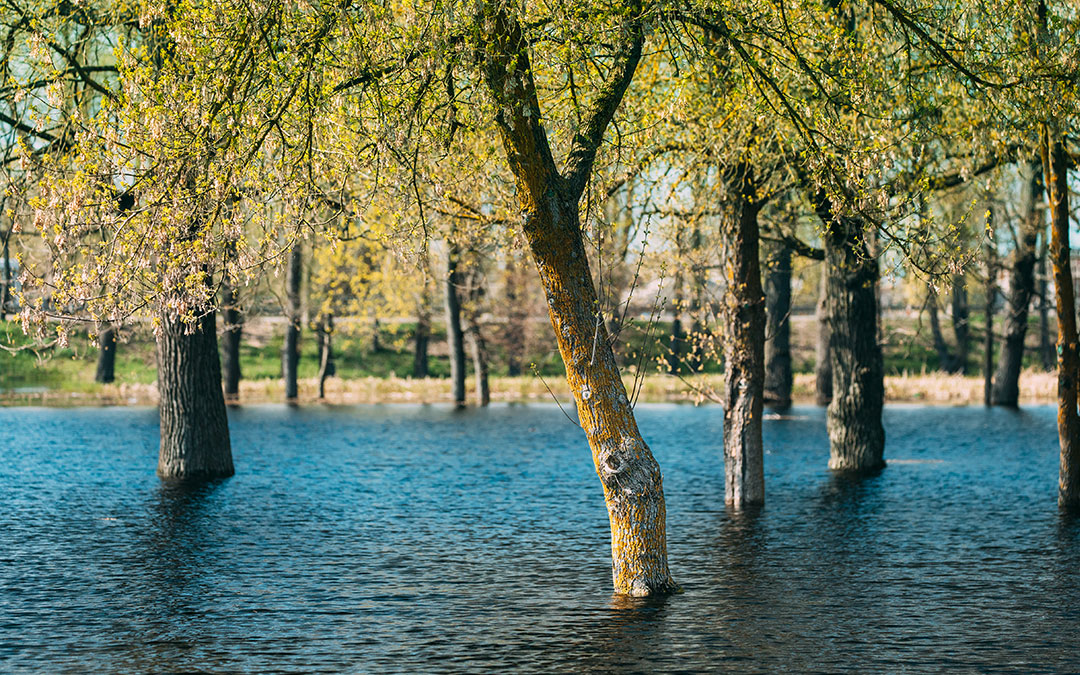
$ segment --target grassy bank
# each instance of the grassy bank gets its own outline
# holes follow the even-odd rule
[[[87,331],[74,331],[66,347],[41,348],[33,345],[13,322],[0,323],[0,382],[0,404],[151,404],[156,402],[156,367],[152,335],[146,327],[126,327],[118,347],[115,384],[103,385],[93,381],[98,350]],[[327,383],[327,401],[339,403],[450,401],[449,362],[444,335],[437,328],[430,347],[430,378],[412,379],[412,324],[403,323],[380,327],[377,341],[369,325],[360,329],[345,327],[335,337],[337,376]],[[886,393],[888,400],[949,404],[982,403],[983,378],[951,376],[933,371],[937,360],[917,322],[896,316],[886,321]],[[493,340],[492,389],[494,401],[518,401],[569,400],[557,352],[545,347],[555,342],[544,337],[545,324],[530,341],[524,364],[535,364],[523,377],[506,377],[505,355],[498,340]],[[243,376],[241,400],[249,403],[281,401],[284,395],[279,370],[284,322],[271,318],[252,321],[246,326],[241,358]],[[649,366],[640,387],[639,400],[701,402],[719,399],[722,375],[719,364],[705,363],[705,373],[685,378],[656,374],[655,358],[643,361]],[[813,353],[816,324],[812,317],[792,317],[796,401],[813,401]],[[1032,348],[1021,383],[1021,400],[1029,404],[1054,401],[1055,375],[1036,371]],[[300,369],[301,401],[315,401],[317,361],[316,342],[308,332],[302,342]],[[632,364],[645,345],[640,325],[624,330],[623,358]],[[663,340],[648,347],[654,357],[663,347]],[[1037,343],[1037,325],[1029,331],[1029,344]],[[666,326],[660,323],[652,332],[664,335]],[[970,356],[973,366],[981,356],[975,350]],[[633,377],[626,377],[628,391],[633,391]]]

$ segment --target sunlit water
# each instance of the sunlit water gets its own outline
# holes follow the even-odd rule
[[[853,483],[829,475],[823,411],[808,407],[765,423],[768,506],[758,514],[735,516],[724,509],[719,407],[638,406],[640,424],[665,473],[671,570],[686,592],[663,601],[634,602],[611,597],[606,512],[583,434],[552,406],[531,405],[458,413],[441,406],[250,407],[229,411],[237,476],[193,491],[164,487],[154,475],[158,426],[154,409],[1,409],[0,424],[0,672],[492,671],[509,667],[534,671],[938,671],[949,668],[989,671],[1076,671],[1080,664],[1080,525],[1056,509],[1057,452],[1054,410],[891,407],[886,412],[890,466],[877,477]]]

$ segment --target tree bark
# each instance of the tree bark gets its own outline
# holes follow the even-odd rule
[[[461,282],[459,269],[460,253],[458,245],[448,240],[447,263],[447,276],[445,284],[447,336],[451,366],[452,389],[455,405],[460,408],[466,406],[466,394],[465,379],[466,375],[464,343],[461,316],[461,303],[459,293]]]
[[[1061,506],[1074,509],[1080,507],[1080,418],[1077,407],[1080,382],[1080,340],[1077,335],[1076,310],[1071,269],[1069,234],[1069,192],[1066,154],[1063,138],[1045,132],[1044,149],[1047,165],[1047,181],[1052,223],[1051,254],[1056,293],[1056,307],[1058,318],[1057,364],[1058,370],[1058,423],[1060,450],[1059,485],[1058,501]]]
[[[298,383],[299,341],[301,326],[301,305],[302,245],[297,241],[290,251],[286,282],[287,288],[287,325],[283,349],[282,368],[285,387],[285,397],[287,402],[295,402],[298,397]]]
[[[99,345],[99,353],[95,377],[95,381],[101,383],[112,383],[115,379],[115,361],[117,342],[116,330],[113,325],[108,324],[103,327],[98,337]]]
[[[233,404],[239,401],[239,384],[242,376],[240,362],[240,349],[243,327],[243,316],[239,308],[237,294],[231,284],[225,281],[222,285],[223,290],[222,305],[224,324],[223,341],[224,345],[223,358],[224,395],[227,403]]]
[[[828,281],[823,262],[821,275],[819,295],[816,314],[817,330],[815,376],[816,404],[820,406],[828,406],[832,399],[833,382],[832,363],[829,347],[831,336],[829,317],[828,294]]]
[[[333,353],[332,337],[333,333],[333,315],[325,312],[320,318],[318,326],[319,365],[318,382],[318,398],[321,400],[325,398],[325,382],[327,378],[334,375],[336,371]]]
[[[986,279],[984,308],[985,306],[985,324],[983,365],[984,385],[984,405],[992,406],[992,379],[994,359],[994,318],[997,288],[996,283],[997,266],[996,261],[996,243],[988,239],[986,245]]]
[[[613,584],[616,593],[640,596],[674,592],[677,588],[667,567],[666,512],[659,466],[641,436],[608,337],[591,275],[579,218],[580,201],[605,130],[631,80],[645,42],[639,16],[629,16],[627,29],[616,34],[620,52],[609,70],[610,81],[601,88],[572,143],[567,162],[567,176],[558,174],[544,128],[529,59],[529,46],[517,22],[503,3],[489,2],[484,5],[484,36],[492,41],[481,48],[486,85],[496,101],[496,119],[510,168],[517,181],[517,196],[524,219],[523,226],[548,303],[549,312],[581,426],[589,440],[596,470],[604,491],[610,521]]]
[[[725,372],[724,422],[723,427],[725,458],[725,502],[737,508],[765,502],[761,424],[765,381],[764,347],[765,341],[765,299],[761,284],[758,212],[759,206],[754,200],[755,189],[752,171],[748,166],[740,165],[735,170],[734,180],[738,188],[736,201],[721,230],[724,252],[724,271],[728,284],[723,301],[726,337],[724,342]]]
[[[791,407],[793,382],[790,337],[792,250],[785,244],[778,244],[769,259],[765,290],[766,306],[766,322],[764,351],[765,367],[765,402],[779,410],[785,410]]]
[[[1047,372],[1053,370],[1056,364],[1056,356],[1054,346],[1050,336],[1048,285],[1047,258],[1049,254],[1045,236],[1043,236],[1044,244],[1041,248],[1038,260],[1038,284],[1037,291],[1039,311],[1040,337],[1040,346],[1039,351],[1043,368]]]
[[[967,372],[970,349],[970,330],[968,301],[965,277],[963,273],[953,274],[952,283],[952,322],[956,343],[956,360],[957,372],[963,374]]]
[[[878,303],[875,289],[878,278],[878,263],[870,256],[862,222],[854,218],[836,215],[830,200],[819,194],[815,207],[826,229],[824,240],[827,293],[826,301],[830,332],[829,348],[833,381],[833,395],[827,411],[827,424],[830,441],[829,468],[837,471],[872,472],[885,468],[884,449],[885,436],[882,420],[884,397],[884,372],[882,352],[878,340]]]
[[[210,312],[198,320],[193,327],[167,317],[162,317],[157,342],[160,431],[160,446],[157,473],[166,479],[210,479],[230,476],[234,473],[218,351],[215,314]]]
[[[1004,337],[992,388],[992,403],[999,406],[1018,407],[1019,379],[1024,351],[1030,301],[1034,293],[1034,271],[1036,259],[1036,246],[1040,225],[1037,221],[1037,204],[1042,194],[1041,165],[1036,163],[1032,165],[1032,175],[1024,191],[1024,217],[1020,226],[1010,272],[1010,285],[1004,327]]]

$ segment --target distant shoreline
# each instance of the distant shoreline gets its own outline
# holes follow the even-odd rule
[[[346,380],[332,378],[326,381],[326,398],[321,402],[317,397],[317,379],[301,379],[299,404],[451,403],[450,379],[442,378],[415,379],[366,377]],[[970,405],[983,403],[983,377],[927,373],[890,376],[885,377],[886,401],[940,405]],[[0,392],[0,405],[88,406],[107,405],[157,405],[157,391],[153,384],[115,383],[81,391],[50,389]],[[637,401],[649,402],[719,403],[723,377],[720,373],[682,378],[666,375],[645,376]],[[490,381],[492,402],[552,402],[553,394],[561,404],[572,403],[563,377],[553,376],[542,379],[533,375],[517,377],[493,377]],[[1020,404],[1050,404],[1056,401],[1057,373],[1025,370],[1020,377]],[[283,402],[283,384],[279,378],[241,381],[240,405]],[[814,378],[812,374],[795,374],[794,403],[814,403]],[[473,380],[469,378],[468,404],[474,405]],[[628,392],[632,390],[633,377],[624,377]]]

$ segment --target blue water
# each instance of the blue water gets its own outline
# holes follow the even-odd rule
[[[671,570],[686,592],[664,600],[634,601],[611,596],[606,511],[583,434],[551,405],[516,405],[458,412],[440,406],[246,407],[229,411],[237,476],[195,489],[168,488],[156,478],[157,411],[137,408],[0,409],[0,672],[199,672],[638,671],[1054,671],[1080,671],[1080,523],[1056,508],[1057,449],[1054,411],[898,406],[886,410],[889,467],[879,476],[854,482],[829,475],[823,411],[797,407],[788,419],[767,419],[765,429],[768,505],[758,513],[736,515],[724,509],[720,408],[669,405],[639,405],[639,422],[665,473]]]

